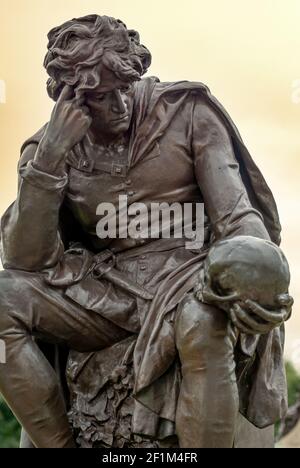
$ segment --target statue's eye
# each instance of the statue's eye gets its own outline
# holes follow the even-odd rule
[[[121,88],[120,87],[120,92],[123,93],[127,93],[131,91],[132,87],[132,85],[127,85],[129,86],[125,86]]]
[[[88,93],[86,96],[88,101],[93,102],[99,102],[104,101],[106,97],[106,93],[98,93],[100,94],[92,93]]]
[[[101,93],[103,94],[99,94],[95,96],[95,99],[98,101],[104,101],[105,97],[106,97],[105,93]]]

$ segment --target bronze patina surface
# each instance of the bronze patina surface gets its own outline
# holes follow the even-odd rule
[[[237,432],[242,432],[239,413],[258,428],[269,428],[286,413],[286,384],[283,360],[284,322],[291,314],[292,300],[288,294],[289,278],[288,265],[279,247],[281,229],[275,201],[262,175],[252,159],[230,117],[204,84],[187,81],[164,83],[153,77],[142,78],[151,64],[151,54],[140,42],[139,34],[114,18],[92,15],[69,21],[50,31],[48,49],[44,64],[49,76],[47,87],[49,96],[56,102],[49,122],[23,145],[18,169],[19,177],[18,196],[1,219],[1,255],[4,271],[0,273],[0,337],[6,344],[7,363],[0,366],[0,390],[36,448],[111,446],[164,446],[228,448],[239,445],[236,441]],[[137,202],[150,206],[152,202],[205,204],[205,240],[201,249],[186,249],[185,239],[116,239],[109,235],[105,241],[97,236],[97,206],[101,201],[117,206],[120,195],[127,195],[130,204]],[[266,272],[272,276],[262,283]]]

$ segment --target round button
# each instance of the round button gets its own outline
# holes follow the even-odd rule
[[[140,271],[144,271],[148,268],[147,267],[143,265],[143,267],[142,265],[140,269],[142,270]]]
[[[133,195],[134,197],[135,193],[134,191],[130,191],[129,193],[128,191],[128,196],[132,197]]]
[[[126,186],[127,185],[131,185],[132,181],[129,179],[125,181]]]

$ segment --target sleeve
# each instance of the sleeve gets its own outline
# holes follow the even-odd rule
[[[193,110],[192,147],[196,178],[203,196],[205,209],[210,221],[214,235],[216,240],[239,235],[248,235],[260,238],[269,239],[269,235],[264,225],[262,215],[251,205],[247,192],[240,175],[238,163],[235,156],[230,136],[221,118],[209,105],[205,99],[196,98]]]
[[[57,177],[39,170],[35,165],[33,160],[38,147],[37,144],[31,144],[24,149],[18,166],[19,178],[17,199],[6,211],[1,220],[1,259],[4,268],[19,269],[29,271],[39,271],[53,266],[58,262],[64,251],[64,247],[59,232],[59,214],[68,180],[67,174],[61,177]]]

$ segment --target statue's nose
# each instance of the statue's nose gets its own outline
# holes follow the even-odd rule
[[[125,101],[120,91],[121,90],[115,90],[114,95],[114,99],[112,108],[114,112],[120,113],[121,114],[125,114],[127,109],[126,106]]]

